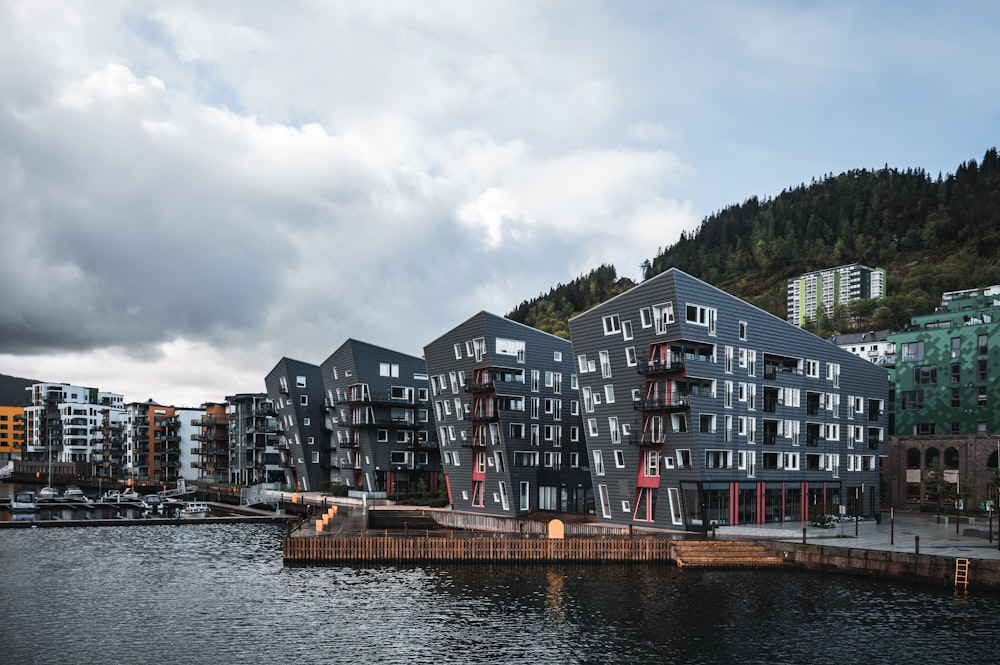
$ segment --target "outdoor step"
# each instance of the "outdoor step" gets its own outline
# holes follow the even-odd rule
[[[777,555],[766,546],[759,543],[740,541],[693,541],[678,541],[674,543],[674,552],[678,566],[697,567],[747,567],[780,566],[786,563],[784,557]]]

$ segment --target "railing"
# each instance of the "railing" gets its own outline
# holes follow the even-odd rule
[[[690,395],[685,393],[672,392],[662,396],[653,397],[642,400],[637,400],[633,402],[633,407],[638,410],[648,411],[679,410],[687,409],[690,405]]]

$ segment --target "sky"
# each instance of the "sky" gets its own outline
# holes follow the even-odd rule
[[[4,0],[0,10],[0,374],[96,388],[135,400],[190,407],[240,392],[263,392],[265,376],[284,356],[319,365],[348,338],[420,356],[424,346],[483,309],[500,315],[605,263],[638,281],[641,264],[723,208],[855,168],[918,168],[946,175],[1000,143],[1000,98],[995,52],[1000,39],[1000,2],[740,1],[454,0],[274,1]]]

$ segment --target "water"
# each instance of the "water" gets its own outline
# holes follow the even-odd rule
[[[1000,639],[1000,596],[983,593],[955,596],[950,589],[790,571],[694,571],[665,566],[417,566],[285,568],[279,550],[284,527],[268,524],[206,525],[0,529],[0,661],[7,663],[237,664],[242,663],[632,663],[996,663]]]

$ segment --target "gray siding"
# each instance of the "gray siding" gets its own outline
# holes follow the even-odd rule
[[[583,414],[584,430],[597,431],[587,436],[599,516],[610,510],[609,522],[631,523],[642,498],[637,490],[651,450],[658,455],[659,488],[654,491],[654,525],[666,528],[706,528],[712,519],[719,522],[801,518],[803,514],[832,509],[833,502],[850,502],[853,488],[865,487],[864,514],[878,504],[878,458],[886,452],[887,426],[885,408],[888,389],[887,372],[815,336],[674,268],[570,320],[575,357],[596,362],[595,371],[580,372],[580,390],[599,394],[602,402]],[[647,372],[650,350],[667,344],[684,351],[672,374]],[[638,445],[650,404],[667,424],[661,445]],[[673,304],[673,320],[658,331],[655,325],[644,326],[642,310],[667,301]],[[819,397],[823,405],[840,403],[838,409],[808,413],[807,395]],[[613,443],[610,427],[613,418],[632,435],[621,434],[621,443]],[[882,409],[873,421],[868,418],[869,400],[881,400]],[[603,318],[615,315],[619,331],[607,335]],[[809,440],[806,434],[817,429],[836,438]],[[804,373],[806,360],[816,363],[817,378]],[[875,449],[868,447],[868,434],[882,434]],[[862,455],[866,471],[847,470]],[[827,379],[827,368],[840,366],[838,380]],[[853,427],[861,427],[863,442],[852,442]],[[826,503],[814,509],[802,505],[819,497]],[[727,371],[726,347],[733,349],[732,371]],[[693,315],[707,325],[700,325],[687,317],[687,306],[694,306]],[[609,378],[601,363],[601,351],[607,351]],[[774,361],[783,364],[782,371],[764,372]],[[595,450],[603,460],[603,476],[594,461]],[[853,413],[856,400],[861,399],[864,414]],[[656,399],[647,401],[653,383],[657,383]],[[725,397],[727,381],[732,385],[731,402]],[[822,458],[821,468],[810,469],[808,464]],[[731,436],[726,434],[727,415],[732,423]],[[649,525],[644,511],[636,522]],[[737,428],[741,420],[747,425],[742,436]],[[616,401],[608,404],[609,386]],[[608,500],[601,506],[602,485]],[[790,396],[798,390],[798,407]],[[631,324],[632,340],[624,339]],[[632,403],[635,390],[640,403]],[[710,328],[709,310],[715,317]]]
[[[279,435],[279,446],[284,447],[288,455],[287,461],[289,472],[285,475],[289,484],[303,491],[319,491],[322,482],[326,479],[323,467],[327,464],[328,451],[323,427],[324,411],[322,375],[318,366],[284,357],[266,376],[265,381],[268,397],[274,404],[277,417],[283,430]],[[299,385],[298,377],[303,377],[305,385]]]
[[[326,391],[328,426],[331,431],[331,479],[364,490],[391,493],[416,491],[422,486],[425,491],[436,490],[436,475],[440,470],[439,454],[433,439],[434,426],[424,359],[356,340],[348,340],[321,365]]]
[[[579,393],[573,388],[574,372],[570,342],[490,313],[481,312],[424,347],[444,469],[447,474],[453,507],[488,514],[513,516],[539,509],[572,512],[587,511],[590,494],[584,444],[578,416],[571,415]],[[493,435],[484,434],[485,445],[474,445],[478,432],[489,432],[493,428]],[[538,382],[533,384],[533,372],[537,372]],[[546,376],[551,376],[550,385],[546,385]],[[522,501],[522,483],[526,490]]]

